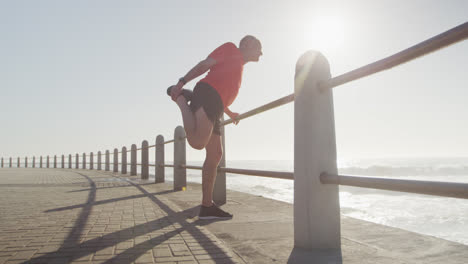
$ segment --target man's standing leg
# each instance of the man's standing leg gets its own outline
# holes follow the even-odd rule
[[[214,186],[217,173],[217,168],[222,157],[223,151],[221,143],[221,136],[214,133],[212,133],[208,143],[205,148],[206,150],[206,156],[202,172],[202,193],[203,191],[202,205],[208,207],[212,205],[213,193]]]
[[[212,133],[209,141],[205,148],[206,150],[206,158],[203,166],[202,177],[202,193],[203,191],[202,205],[200,209],[199,219],[230,219],[234,216],[226,212],[216,206],[213,202],[213,191],[216,177],[217,173],[217,167],[221,159],[223,151],[222,153],[221,136],[214,133]]]

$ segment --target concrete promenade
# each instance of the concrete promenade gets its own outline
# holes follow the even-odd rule
[[[158,184],[142,181],[137,177],[132,177],[100,171],[60,169],[32,169],[2,168],[0,172],[0,263],[168,263],[365,263],[468,263],[468,246],[342,216],[342,254],[331,261],[321,262],[307,252],[293,249],[293,208],[290,204],[228,190],[228,203],[222,207],[234,214],[234,219],[226,221],[204,221],[196,219],[200,197],[200,185],[190,184],[186,191],[172,192],[172,184]]]

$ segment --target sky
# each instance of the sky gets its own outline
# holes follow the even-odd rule
[[[195,1],[122,1],[112,0],[50,1],[0,0],[0,157],[25,157],[97,152],[141,144],[144,139],[153,145],[157,135],[163,135],[166,140],[172,139],[175,127],[183,123],[178,107],[166,94],[165,90],[217,47],[226,42],[237,42],[248,33],[262,40],[263,54],[258,63],[245,64],[242,85],[237,99],[229,108],[234,112],[243,113],[294,92],[294,64],[305,51],[314,50],[322,52],[329,62],[332,76],[337,76],[391,55],[468,21],[468,1],[458,0],[322,1],[259,1],[223,1],[217,0]],[[468,157],[468,74],[468,42],[464,41],[392,69],[334,88],[335,121],[338,159],[402,157]],[[226,160],[292,160],[294,156],[294,107],[292,103],[226,127]],[[187,160],[203,160],[205,152],[191,149],[187,146]],[[167,145],[167,160],[172,158],[172,146]],[[196,84],[195,79],[185,87],[191,89]]]

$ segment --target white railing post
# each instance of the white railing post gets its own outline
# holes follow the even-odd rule
[[[93,170],[94,168],[94,154],[92,151],[90,154],[90,170]]]
[[[123,174],[127,174],[127,148],[125,147],[122,148],[121,163],[122,163],[121,166],[121,173]]]
[[[213,194],[213,198],[214,202],[218,205],[222,205],[226,203],[226,172],[217,170],[217,174],[214,187]],[[223,153],[218,167],[226,167],[226,162],[225,135],[225,131],[224,126],[221,126],[221,131],[222,147]],[[221,118],[221,124],[224,120],[224,117]]]
[[[101,151],[98,151],[97,166],[97,170],[102,170],[102,155]]]
[[[178,190],[182,190],[186,185],[186,168],[182,168],[181,165],[186,165],[186,145],[185,136],[186,136],[184,128],[182,126],[178,126],[175,130],[174,135],[174,180],[173,185],[174,183],[173,189],[177,191]]]
[[[130,176],[136,176],[137,174],[137,148],[136,144],[132,144],[131,147],[131,167]]]
[[[109,154],[110,156],[109,150],[106,150],[105,155],[105,171],[109,171],[110,169],[110,159]]]
[[[164,138],[162,135],[158,135],[156,139],[156,144],[155,151],[156,151],[155,155],[156,158],[155,183],[160,183],[165,182],[165,167],[161,166],[165,164],[165,155],[164,150],[165,152]]]
[[[145,140],[142,142],[141,153],[141,179],[148,179],[149,177],[149,162],[148,147],[149,145],[147,140]]]
[[[113,161],[113,172],[116,173],[118,172],[118,150],[116,147],[114,150],[113,159],[114,163]]]
[[[333,258],[341,255],[340,226],[340,211],[338,186],[321,184],[319,175],[323,172],[337,174],[333,100],[332,90],[319,91],[319,82],[330,79],[330,71],[328,61],[320,52],[308,51],[299,58],[296,65],[295,83],[294,130],[294,241],[296,247],[311,250],[326,250],[327,257]]]

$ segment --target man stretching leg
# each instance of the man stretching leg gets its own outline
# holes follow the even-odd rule
[[[218,167],[223,152],[221,143],[220,120],[224,112],[233,120],[240,114],[231,112],[228,107],[232,104],[238,93],[242,79],[243,65],[251,61],[257,62],[262,54],[262,46],[259,40],[252,36],[248,35],[241,40],[238,48],[233,42],[225,43],[217,48],[204,60],[200,62],[187,73],[184,77],[180,78],[176,85],[169,87],[167,92],[180,108],[188,143],[194,148],[200,150],[205,148],[206,156],[202,172],[202,204],[199,215],[199,219],[232,218],[232,215],[218,208],[213,202],[213,190]],[[186,83],[198,77],[209,71],[206,77],[199,81],[194,87],[193,92],[182,88]],[[239,121],[233,121],[236,125]]]

